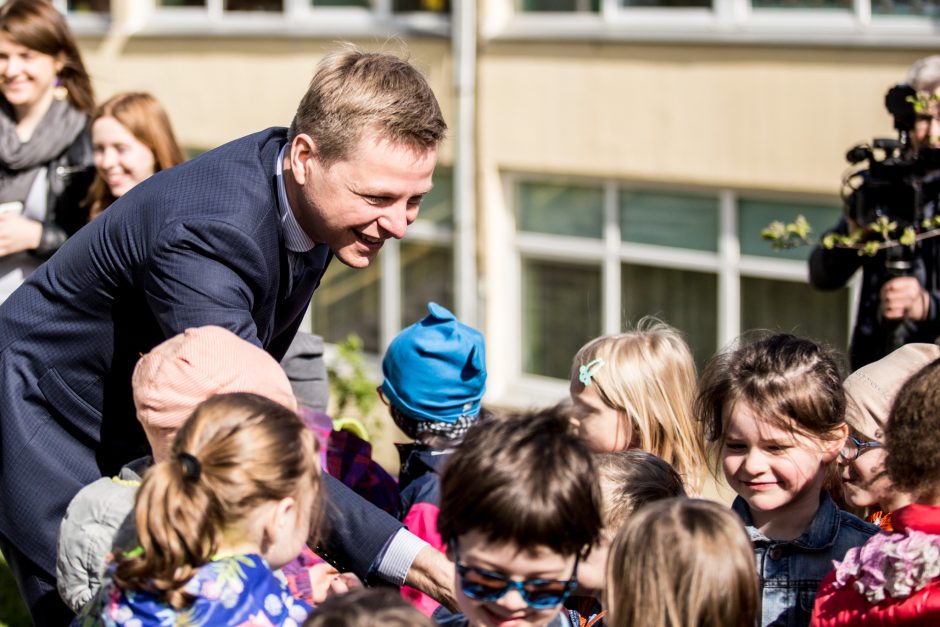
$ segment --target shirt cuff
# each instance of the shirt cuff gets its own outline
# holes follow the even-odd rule
[[[417,554],[429,544],[403,527],[398,530],[385,547],[376,571],[377,575],[383,579],[397,586],[404,585],[406,577]]]

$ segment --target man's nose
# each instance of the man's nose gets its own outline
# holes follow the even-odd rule
[[[397,204],[392,207],[378,219],[378,225],[387,235],[396,239],[402,239],[405,235],[408,226],[407,209],[404,204],[399,205]]]

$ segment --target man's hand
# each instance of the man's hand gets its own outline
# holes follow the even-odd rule
[[[920,321],[926,319],[929,313],[930,301],[929,295],[923,288],[915,277],[906,276],[891,279],[882,286],[880,293],[882,317],[887,320],[894,320],[907,319]]]
[[[446,556],[431,546],[425,546],[416,556],[406,577],[405,583],[431,597],[452,611],[457,609],[453,587],[455,579],[455,566]]]
[[[0,213],[0,257],[23,251],[37,248],[40,244],[42,232],[42,223],[16,214],[6,213]]]

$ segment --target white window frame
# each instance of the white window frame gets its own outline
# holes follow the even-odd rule
[[[576,177],[548,177],[524,174],[508,174],[504,176],[510,211],[518,217],[516,188],[523,182],[603,186],[605,222],[601,246],[599,239],[526,232],[520,232],[516,223],[512,243],[512,253],[506,271],[513,274],[507,289],[513,300],[507,308],[512,313],[510,336],[518,338],[506,355],[511,361],[514,384],[507,386],[506,397],[499,400],[508,404],[529,404],[533,399],[560,398],[567,394],[568,382],[523,372],[522,260],[531,259],[590,265],[601,269],[602,301],[602,335],[621,332],[621,295],[620,272],[621,264],[630,263],[682,270],[713,273],[718,278],[716,349],[726,345],[740,334],[741,279],[745,277],[762,278],[807,284],[807,261],[741,255],[737,221],[738,204],[741,198],[800,203],[825,203],[832,198],[797,194],[771,195],[680,186],[656,186],[638,185],[621,181]],[[716,197],[718,201],[719,237],[717,252],[711,252],[621,241],[618,192],[622,189],[670,193],[675,192]],[[853,325],[859,285],[857,280],[849,283],[847,328],[850,334]]]
[[[600,12],[525,12],[517,9],[516,0],[499,0],[507,5],[486,12],[482,28],[486,39],[531,40],[597,40],[651,42],[673,41],[687,43],[740,43],[778,45],[783,44],[893,46],[935,49],[940,39],[936,33],[935,19],[925,16],[873,16],[871,0],[853,0],[850,9],[801,9],[753,8],[750,0],[713,0],[712,8],[623,7],[620,0],[600,0]]]

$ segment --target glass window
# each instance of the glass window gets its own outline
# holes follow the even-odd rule
[[[545,183],[523,182],[518,187],[519,229],[523,231],[584,237],[601,238],[603,233],[604,217],[604,190],[598,186],[579,186]]]
[[[621,271],[621,306],[625,327],[630,328],[643,316],[652,315],[666,322],[680,330],[691,347],[699,367],[717,350],[717,276],[709,273],[624,264]]]
[[[763,8],[808,10],[819,9],[837,9],[852,10],[852,0],[752,0],[752,7],[759,9]]]
[[[599,267],[567,264],[549,261],[523,260],[522,279],[522,363],[524,372],[546,376],[567,379],[573,357],[581,346],[601,333],[601,273]]]
[[[873,15],[927,16],[935,18],[940,17],[940,4],[932,0],[872,0],[871,5]]]
[[[719,232],[719,206],[717,197],[653,193],[641,191],[620,191],[620,204],[621,237],[623,241],[709,251],[717,251]]]
[[[840,205],[813,205],[798,203],[774,202],[759,200],[740,199],[738,205],[738,224],[741,254],[776,258],[807,260],[810,249],[804,246],[782,251],[774,251],[770,242],[761,238],[761,231],[774,221],[780,221],[787,223],[794,221],[798,215],[803,215],[813,228],[812,236],[817,239],[827,230],[835,225],[841,214]]]
[[[669,8],[711,8],[712,4],[711,0],[622,0],[622,6],[627,7],[646,7]]]
[[[422,200],[419,213],[418,220],[431,222],[437,225],[451,227],[453,226],[453,184],[452,171],[448,168],[437,167],[433,176],[433,188]]]
[[[67,11],[71,13],[105,13],[110,12],[110,0],[68,0],[67,5]]]
[[[403,327],[412,324],[427,315],[427,303],[433,301],[449,309],[454,312],[453,275],[453,254],[450,248],[403,241],[400,246],[400,256],[402,272],[402,314],[401,323]]]
[[[381,256],[364,269],[351,269],[334,258],[312,299],[313,313],[313,332],[324,337],[327,342],[338,343],[345,339],[348,334],[355,333],[363,340],[365,352],[379,353],[380,305],[379,283]]]
[[[451,10],[451,5],[450,0],[394,0],[393,5],[394,12],[429,12],[434,13],[449,14]]]
[[[788,332],[825,341],[843,353],[848,345],[848,311],[849,303],[848,292],[845,288],[830,292],[819,291],[804,283],[747,277],[741,277],[741,322],[743,330],[756,329],[765,329]]]
[[[312,0],[312,4],[316,7],[358,7],[369,8],[370,4],[369,0]]]
[[[520,9],[525,12],[599,12],[599,0],[520,0]]]
[[[224,0],[224,10],[229,11],[258,11],[279,12],[283,11],[283,0]]]
[[[206,0],[158,0],[159,6],[166,7],[206,7]]]

